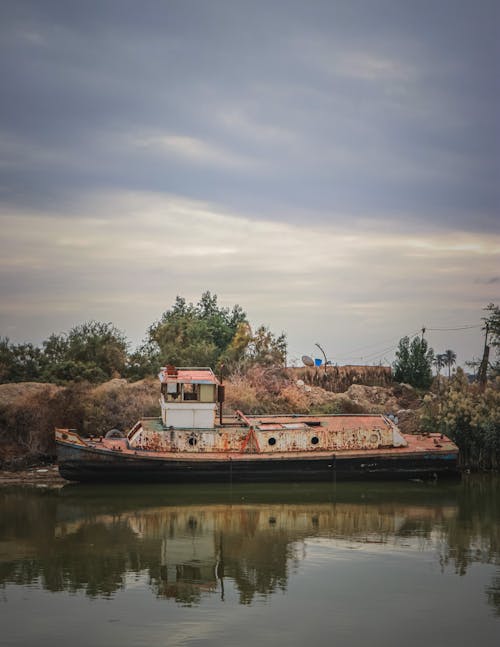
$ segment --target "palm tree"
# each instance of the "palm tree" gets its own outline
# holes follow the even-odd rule
[[[433,360],[433,363],[436,369],[437,374],[439,377],[441,369],[446,365],[445,356],[444,354],[436,354]]]
[[[453,350],[449,349],[444,352],[444,360],[445,364],[448,368],[448,376],[450,379],[451,375],[451,368],[455,363],[456,365],[456,354]]]

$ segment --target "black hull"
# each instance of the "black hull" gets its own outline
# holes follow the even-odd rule
[[[58,444],[58,458],[60,475],[65,479],[82,482],[161,482],[165,483],[222,482],[268,482],[295,481],[314,482],[344,480],[378,480],[431,479],[458,475],[457,455],[453,453],[395,454],[351,456],[332,455],[328,457],[272,458],[203,459],[198,456],[192,459],[161,458],[124,455],[63,444]]]

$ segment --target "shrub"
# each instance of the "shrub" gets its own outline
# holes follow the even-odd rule
[[[424,401],[422,424],[426,430],[442,432],[451,437],[460,449],[462,463],[467,466],[485,468],[494,468],[500,466],[500,378],[488,383],[483,390],[478,383],[469,384],[464,372],[459,368],[453,378],[449,380],[443,392],[434,397],[427,395]]]

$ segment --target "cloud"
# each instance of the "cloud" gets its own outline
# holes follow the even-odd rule
[[[107,192],[85,197],[71,213],[16,212],[8,209],[0,213],[4,244],[0,267],[1,320],[7,327],[20,320],[29,338],[42,332],[32,324],[45,312],[63,314],[59,321],[74,324],[90,318],[115,321],[137,342],[150,324],[173,302],[177,293],[195,302],[206,288],[218,294],[223,304],[240,303],[248,312],[253,324],[264,322],[275,330],[287,330],[293,351],[299,354],[308,336],[339,339],[398,336],[446,318],[452,312],[461,319],[478,318],[484,305],[493,299],[490,270],[500,259],[500,236],[461,233],[414,236],[372,228],[353,232],[346,217],[344,226],[332,225],[299,224],[253,219],[213,204],[150,192]]]
[[[174,3],[147,13],[129,4],[125,12],[111,5],[107,12],[49,3],[41,10],[37,2],[10,5],[3,9],[1,67],[4,91],[0,112],[0,126],[9,145],[3,160],[2,197],[17,208],[71,203],[73,193],[120,186],[130,190],[167,192],[215,202],[257,217],[288,220],[305,209],[317,223],[346,212],[371,220],[381,214],[395,221],[405,219],[418,230],[420,226],[497,232],[498,95],[491,81],[497,45],[491,6],[479,13],[466,3],[451,3],[429,23],[426,10],[389,1],[384,12],[354,1],[345,6],[318,1],[306,9],[299,3],[252,4],[252,11],[240,3],[220,2],[198,6],[196,21],[183,3]]]
[[[227,168],[236,168],[244,169],[256,164],[252,160],[211,143],[198,138],[183,135],[167,134],[146,137],[136,140],[137,146],[153,152],[176,158],[197,164]]]
[[[443,0],[430,22],[426,6],[387,0],[381,4],[313,2],[198,3],[195,19],[189,2],[160,4],[148,12],[133,3],[103,5],[91,3],[3,3],[0,25],[0,70],[3,92],[0,108],[0,200],[2,232],[0,324],[11,337],[34,339],[89,318],[113,320],[136,340],[178,293],[196,301],[203,290],[212,289],[228,306],[240,301],[253,321],[286,330],[299,357],[314,336],[330,342],[334,351],[360,346],[359,338],[384,339],[430,324],[455,324],[477,319],[485,303],[496,300],[500,198],[498,190],[498,88],[494,83],[498,46],[495,3],[485,2],[480,11],[472,3]],[[474,343],[465,341],[464,354]]]

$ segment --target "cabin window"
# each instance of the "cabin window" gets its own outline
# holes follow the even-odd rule
[[[195,401],[199,400],[199,385],[195,384],[183,384],[183,400],[188,401]]]
[[[180,394],[180,385],[175,382],[170,382],[162,384],[161,391],[168,401],[174,400],[178,398]]]

